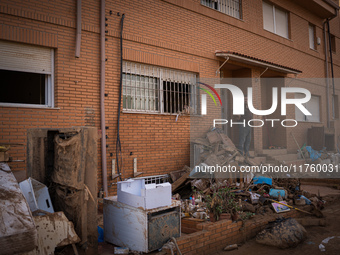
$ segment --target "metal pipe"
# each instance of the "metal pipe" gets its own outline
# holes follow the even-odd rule
[[[81,38],[81,29],[82,25],[81,20],[81,0],[77,0],[77,16],[76,33],[76,42],[75,57],[78,58],[80,57]]]
[[[326,93],[327,111],[327,128],[330,128],[330,115],[329,98],[329,80],[328,76],[329,72],[328,67],[328,58],[327,41],[326,32],[326,28],[325,26],[327,21],[326,20],[323,24],[324,36],[324,41],[325,59],[325,64],[326,82]]]
[[[106,196],[108,196],[107,174],[106,141],[105,117],[105,100],[104,102],[105,96],[105,0],[101,0],[100,26],[100,39],[101,37],[100,44],[101,61],[100,72],[100,99],[101,121],[101,146],[102,168],[102,174],[103,188]]]
[[[333,55],[332,49],[331,36],[330,30],[329,19],[327,19],[326,24],[327,22],[328,33],[329,45],[330,59],[331,69],[331,73],[333,89],[333,97],[335,94],[334,77],[333,63],[333,59],[332,55]]]

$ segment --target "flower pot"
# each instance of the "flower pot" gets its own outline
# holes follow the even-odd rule
[[[216,219],[214,213],[210,212],[209,213],[209,217],[211,222],[216,222]]]
[[[229,213],[222,213],[220,216],[220,220],[226,220],[224,219],[230,220],[231,218],[231,214]]]
[[[239,214],[237,211],[235,214],[234,212],[231,216],[232,221],[237,221],[239,218]]]

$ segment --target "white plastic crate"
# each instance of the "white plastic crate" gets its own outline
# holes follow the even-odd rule
[[[152,209],[164,206],[168,206],[171,205],[171,183],[151,184],[145,184],[145,180],[141,179],[135,180],[132,179],[127,181],[118,182],[117,189],[117,201],[138,208],[148,209]]]
[[[33,212],[39,209],[45,211],[52,213],[54,213],[54,211],[52,203],[49,194],[48,189],[45,185],[30,177],[28,179],[19,183],[20,188],[22,191],[27,201],[32,212]]]

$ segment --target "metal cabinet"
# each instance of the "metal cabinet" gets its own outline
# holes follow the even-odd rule
[[[180,209],[180,202],[173,200],[170,206],[155,208],[156,209],[145,210],[141,208],[137,208],[118,202],[116,196],[112,197],[108,197],[104,199],[104,240],[118,246],[127,247],[131,250],[142,252],[150,252],[160,248],[172,237],[180,237],[181,230]]]

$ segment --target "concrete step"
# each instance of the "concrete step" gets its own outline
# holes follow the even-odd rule
[[[265,155],[273,156],[276,155],[282,155],[287,154],[287,149],[264,149],[262,154]]]
[[[281,161],[279,162],[286,161],[284,162],[290,161],[294,161],[298,159],[298,155],[296,154],[283,154],[281,155],[273,155],[272,157],[276,160]]]
[[[265,164],[266,162],[266,157],[255,157],[250,159],[252,160],[252,161],[259,165],[261,164]]]

